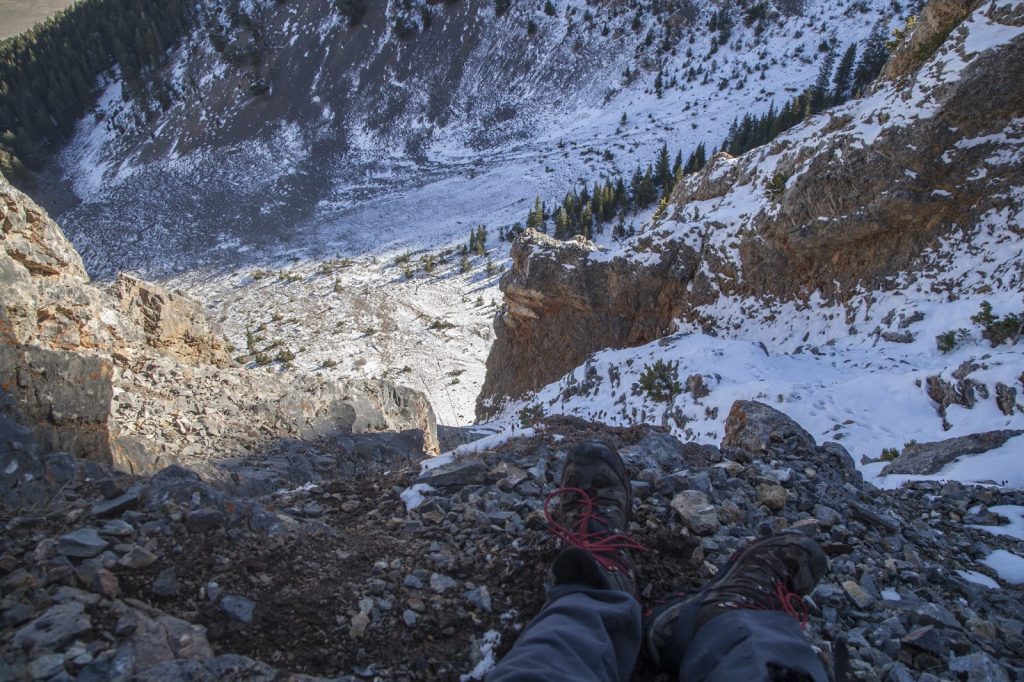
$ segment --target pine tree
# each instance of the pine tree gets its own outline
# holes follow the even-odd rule
[[[877,77],[888,58],[889,51],[886,47],[887,38],[886,33],[886,24],[884,19],[880,19],[873,28],[859,62],[854,72],[853,85],[853,93],[860,93]]]
[[[849,96],[851,87],[856,56],[856,45],[851,43],[846,50],[836,69],[833,81],[833,86],[830,99],[833,105],[841,103],[847,100]]]
[[[811,114],[815,114],[821,111],[825,106],[827,102],[828,90],[828,86],[831,80],[832,72],[835,60],[835,51],[830,49],[826,55],[822,63],[816,80],[810,91],[809,110]]]
[[[654,174],[654,181],[664,195],[672,191],[670,186],[672,179],[670,156],[668,150],[667,143],[663,143],[657,157]]]

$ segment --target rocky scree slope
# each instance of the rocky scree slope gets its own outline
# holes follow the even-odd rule
[[[620,447],[629,468],[637,511],[628,531],[649,549],[638,560],[644,600],[694,588],[714,575],[736,549],[757,536],[794,528],[814,535],[830,557],[830,571],[807,601],[811,617],[806,633],[829,665],[840,639],[846,641],[855,680],[1011,680],[1024,674],[1024,615],[1021,587],[1005,583],[981,559],[1000,549],[1022,552],[1021,541],[998,533],[1003,519],[989,508],[1024,502],[1019,491],[926,482],[897,491],[881,491],[864,482],[843,446],[817,443],[785,414],[758,402],[737,402],[726,420],[721,446],[686,444],[652,426],[618,428],[561,417],[493,450],[465,453],[363,481],[327,475],[316,485],[251,498],[223,492],[176,465],[150,477],[137,477],[66,455],[39,455],[26,448],[0,453],[0,629],[0,671],[5,679],[294,679],[395,680],[480,678],[543,603],[547,567],[558,549],[544,527],[543,500],[557,485],[565,451],[581,439],[601,437]],[[641,660],[636,679],[665,679]]]
[[[423,394],[382,380],[332,384],[316,376],[291,377],[233,367],[224,340],[208,323],[198,302],[122,273],[106,290],[91,284],[78,255],[57,226],[33,201],[0,178],[0,278],[5,292],[0,308],[0,383],[4,419],[29,427],[44,452],[65,452],[136,473],[152,473],[174,463],[185,464],[209,478],[237,478],[238,460],[254,451],[280,453],[277,465],[265,461],[263,473],[255,477],[255,458],[246,460],[249,484],[259,477],[268,488],[283,482],[298,484],[317,478],[312,463],[290,452],[306,441],[329,440],[332,453],[346,453],[352,467],[387,467],[391,458],[406,462],[419,453],[439,450],[433,411]]]
[[[870,307],[875,292],[908,288],[924,274],[935,292],[949,290],[949,296],[1020,291],[1020,258],[1002,264],[982,282],[968,285],[946,278],[962,248],[972,253],[973,244],[1019,242],[1024,182],[1020,165],[1024,86],[1019,65],[1024,57],[1024,7],[1020,3],[938,2],[929,5],[907,45],[895,54],[887,72],[892,77],[863,98],[828,111],[737,160],[720,152],[701,173],[686,177],[673,192],[666,219],[655,222],[622,249],[602,252],[581,243],[562,245],[528,233],[512,247],[513,266],[500,283],[507,303],[495,318],[495,340],[477,410],[478,418],[493,415],[504,398],[521,396],[557,379],[599,349],[639,345],[665,335],[681,321],[704,332],[732,335],[751,319],[770,326],[782,305],[822,301],[845,310],[851,335],[857,333],[852,321]],[[963,20],[950,29],[949,15]],[[921,44],[934,48],[934,55],[921,51]]]

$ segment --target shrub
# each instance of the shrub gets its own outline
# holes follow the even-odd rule
[[[775,199],[781,196],[790,177],[790,174],[785,173],[781,172],[776,172],[766,186],[766,191],[771,198]]]
[[[292,362],[295,358],[295,354],[287,348],[282,348],[284,349],[279,350],[274,359],[279,362],[286,363]]]
[[[1017,314],[1013,313],[1000,317],[993,314],[991,304],[987,301],[983,301],[977,314],[970,318],[972,322],[982,327],[982,337],[990,341],[993,348],[1008,340],[1015,344],[1024,330],[1024,313]]]
[[[543,405],[536,403],[524,407],[520,410],[519,415],[521,425],[523,428],[527,428],[535,424],[544,417]]]
[[[949,353],[961,344],[965,340],[971,335],[967,329],[960,328],[955,330],[950,330],[936,336],[936,345],[938,350],[943,353]]]
[[[682,386],[677,377],[678,371],[678,361],[672,362],[666,362],[662,360],[658,360],[652,365],[645,364],[640,376],[638,383],[634,385],[634,396],[644,392],[654,402],[672,403],[677,395],[682,394]]]
[[[889,462],[895,460],[900,454],[899,450],[895,448],[883,448],[880,459]]]
[[[327,359],[322,362],[322,367],[327,368],[333,368],[338,365],[337,361],[333,359]]]

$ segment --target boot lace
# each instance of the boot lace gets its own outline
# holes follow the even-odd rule
[[[600,565],[609,570],[628,571],[621,558],[620,552],[631,550],[646,551],[646,547],[627,535],[599,529],[595,531],[589,530],[591,520],[600,528],[610,528],[609,521],[595,512],[593,499],[587,491],[574,487],[565,487],[556,490],[546,496],[544,503],[544,514],[550,532],[567,545],[573,546],[589,552]],[[565,494],[577,495],[580,499],[580,510],[571,527],[567,527],[556,519],[550,509],[551,501]]]

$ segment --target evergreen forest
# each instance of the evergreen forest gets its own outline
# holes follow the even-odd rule
[[[146,74],[164,59],[168,49],[177,44],[190,22],[191,4],[181,0],[80,0],[73,5],[27,31],[0,43],[0,171],[14,182],[28,181],[26,171],[38,169],[42,165],[47,153],[66,140],[77,122],[95,104],[99,91],[99,76],[117,64],[128,88],[144,83]]]

